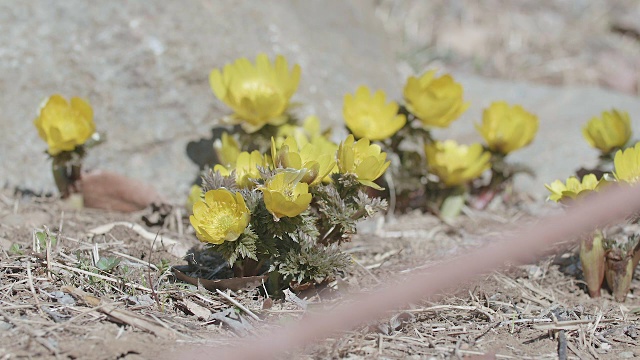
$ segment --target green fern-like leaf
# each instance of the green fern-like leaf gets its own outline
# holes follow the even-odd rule
[[[273,268],[277,270],[282,275],[286,281],[295,281],[299,283],[311,282],[320,283],[325,280],[333,278],[340,272],[344,271],[351,265],[351,259],[349,255],[342,253],[337,245],[326,246],[318,245],[294,251],[289,251],[281,262],[274,264]]]
[[[224,188],[231,191],[238,191],[238,188],[235,182],[235,169],[228,177],[222,176],[219,172],[209,169],[202,177],[202,187],[204,192],[217,189]]]

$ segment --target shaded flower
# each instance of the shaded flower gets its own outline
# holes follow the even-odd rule
[[[564,202],[568,200],[573,200],[598,190],[607,182],[603,180],[598,180],[594,174],[588,174],[582,178],[582,182],[574,176],[568,178],[564,184],[561,180],[557,180],[545,186],[551,193],[547,199],[557,202]]]
[[[538,129],[538,118],[533,114],[528,112],[519,105],[509,106],[509,104],[503,101],[498,101],[492,103],[483,113],[482,124],[476,124],[476,128],[485,140],[491,150],[505,155],[513,151],[528,145],[534,138]]]
[[[60,95],[56,94],[46,99],[42,104],[38,112],[38,115],[34,122],[40,137],[47,142],[49,155],[54,156],[64,151],[73,151],[77,146],[82,145],[92,136],[95,131],[95,125],[93,121],[93,111],[89,103],[84,99],[77,97],[71,98],[70,102]]]
[[[231,192],[225,189],[209,190],[206,193],[203,200],[198,200],[193,207],[193,215],[190,216],[190,222],[194,228],[197,236],[201,241],[214,244],[221,244],[226,241],[235,241],[242,234],[249,223],[250,217],[250,213],[241,194]]]
[[[364,86],[360,86],[356,91],[355,96],[351,94],[344,95],[343,115],[347,126],[356,138],[367,138],[371,140],[383,140],[392,136],[406,124],[406,116],[398,113],[399,107],[397,103],[392,101],[387,104],[385,93],[381,90],[376,91],[373,95],[368,87]]]
[[[614,160],[614,175],[617,180],[626,182],[630,184],[636,184],[640,179],[640,143],[636,143],[634,147],[631,147],[624,150],[618,150],[615,155]]]
[[[250,153],[248,152],[241,152],[238,156],[236,160],[235,166],[228,168],[220,164],[214,166],[213,170],[218,172],[224,176],[230,176],[233,170],[235,171],[236,185],[241,188],[251,188],[256,185],[253,180],[261,178],[260,171],[258,167],[267,168],[269,167],[269,159],[258,151],[256,150]]]
[[[203,190],[200,186],[196,185],[192,185],[187,199],[187,203],[186,205],[187,209],[191,212],[195,203],[203,199]]]
[[[285,171],[276,174],[265,182],[266,183],[258,188],[263,192],[265,206],[270,213],[277,219],[284,217],[294,217],[300,214],[309,207],[312,197],[308,190],[308,184],[301,181],[305,174],[305,170],[299,171]]]
[[[335,166],[335,152],[325,152],[330,149],[324,146],[319,142],[307,143],[300,148],[293,137],[287,137],[284,141],[280,148],[276,150],[276,143],[272,137],[272,146],[271,150],[274,167],[289,168],[297,170],[305,170],[305,174],[301,180],[311,186],[318,184],[328,175]]]
[[[598,149],[604,154],[608,154],[614,149],[622,147],[629,141],[632,132],[628,113],[619,111],[614,109],[609,112],[603,112],[600,118],[594,117],[583,127],[582,131],[584,137],[591,146]]]
[[[420,120],[425,127],[438,127],[443,128],[447,127],[463,113],[468,108],[469,104],[463,101],[463,89],[462,85],[458,83],[448,74],[442,76],[438,78],[435,77],[435,69],[427,72],[418,78],[412,76],[408,78],[407,82],[404,88],[404,97],[407,109]]]
[[[442,142],[439,141],[425,145],[425,152],[427,160],[427,164],[431,172],[439,177],[446,186],[450,187],[462,185],[480,176],[486,170],[490,168],[490,162],[491,154],[483,149],[482,145],[478,143],[470,145],[458,145],[454,140],[449,140]]]
[[[258,54],[255,66],[247,58],[240,58],[233,63],[225,65],[224,70],[214,69],[210,75],[210,84],[214,94],[234,111],[232,122],[241,125],[246,132],[255,132],[267,124],[274,125],[284,124],[287,120],[285,113],[289,105],[290,99],[298,87],[301,71],[299,65],[295,65],[290,71],[286,60],[282,55],[277,56],[274,63],[270,62],[266,54]]]
[[[218,159],[219,163],[225,167],[230,168],[234,166],[241,151],[240,147],[238,143],[233,136],[227,133],[228,132],[223,132],[221,138],[214,140],[213,147]]]
[[[338,168],[341,173],[351,173],[356,175],[360,183],[378,190],[382,190],[382,188],[373,182],[382,175],[390,165],[390,161],[386,161],[386,153],[381,151],[380,146],[370,143],[369,139],[365,138],[361,139],[356,142],[353,135],[349,135],[339,146],[337,155],[338,161]]]
[[[279,149],[286,137],[294,137],[299,147],[303,146],[310,141],[319,137],[324,137],[321,132],[319,119],[315,114],[304,119],[302,126],[287,124],[279,126],[276,133],[276,144]]]

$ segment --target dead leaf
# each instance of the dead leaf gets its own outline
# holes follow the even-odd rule
[[[203,320],[207,320],[213,314],[210,310],[192,301],[184,299],[176,302],[176,306],[185,311],[192,314],[198,318]]]
[[[267,310],[272,308],[273,304],[273,300],[271,298],[267,298],[263,301],[262,308],[263,310]]]
[[[390,319],[389,324],[392,330],[397,331],[401,330],[404,326],[406,324],[412,321],[414,321],[415,317],[413,314],[405,312],[401,312]]]
[[[215,280],[211,280],[191,277],[172,267],[172,270],[177,279],[195,286],[201,286],[214,293],[216,289],[223,290],[228,290],[236,291],[246,289],[252,289],[262,285],[263,282],[267,280],[267,276],[261,276],[243,277]]]
[[[248,335],[251,330],[253,330],[253,327],[249,321],[244,317],[236,312],[234,308],[230,308],[211,315],[208,320],[217,320],[222,322],[226,325],[230,327],[235,333],[241,336]]]
[[[175,338],[175,333],[171,330],[166,328],[153,319],[127,310],[117,308],[116,306],[102,301],[101,299],[74,287],[70,286],[63,286],[61,290],[72,295],[90,306],[95,307],[95,310],[108,316],[112,321],[132,326],[149,332],[161,338]]]
[[[290,290],[286,288],[283,292],[286,300],[294,304],[300,308],[304,310],[306,310],[308,305],[306,301],[300,298]]]
[[[83,174],[81,179],[77,183],[79,190],[83,197],[84,207],[123,212],[132,212],[144,209],[154,202],[162,203],[161,197],[152,185],[112,172],[104,171],[99,170]]]

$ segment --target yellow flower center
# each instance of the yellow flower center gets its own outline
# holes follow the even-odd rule
[[[277,94],[277,89],[271,83],[263,81],[257,79],[253,81],[249,81],[242,83],[241,88],[242,93],[246,96],[254,98],[261,97],[271,97]]]
[[[215,238],[226,238],[228,234],[229,229],[232,229],[238,223],[238,215],[235,208],[230,207],[228,203],[214,203],[208,204],[208,208],[206,217],[209,221],[206,223],[202,224],[202,226],[206,232]]]

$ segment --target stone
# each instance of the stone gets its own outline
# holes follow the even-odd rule
[[[93,104],[97,128],[106,134],[107,142],[92,149],[86,160],[86,168],[112,171],[151,183],[168,199],[182,204],[199,169],[186,156],[187,142],[209,136],[219,117],[230,113],[214,96],[207,81],[210,71],[243,56],[252,59],[260,52],[285,55],[290,63],[298,63],[302,68],[302,78],[298,92],[292,100],[306,104],[299,112],[301,116],[316,113],[328,126],[341,124],[342,96],[363,84],[399,93],[392,46],[374,13],[374,3],[365,1],[235,1],[145,2],[114,1],[94,3],[77,0],[54,2],[39,0],[20,2],[0,0],[0,87],[4,90],[0,102],[0,170],[0,185],[18,186],[37,191],[55,192],[45,145],[38,137],[32,122],[39,104],[47,96],[58,93],[66,97],[82,96]]]

